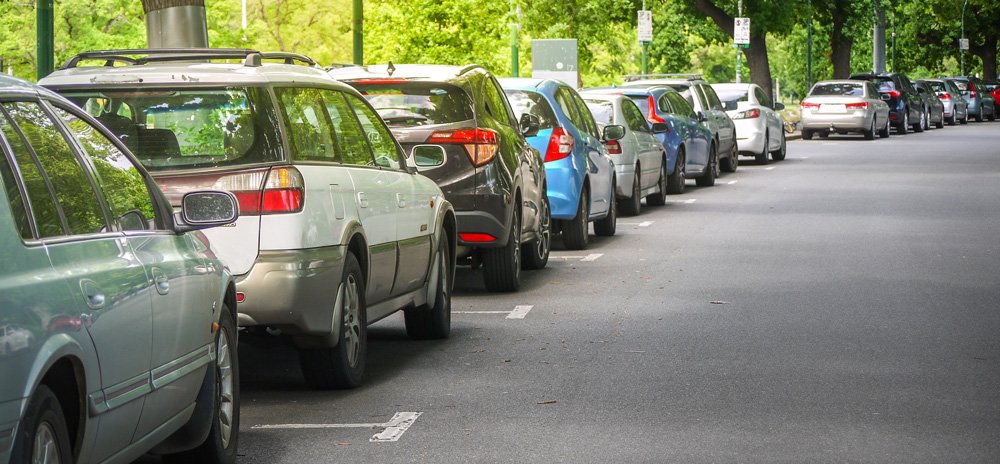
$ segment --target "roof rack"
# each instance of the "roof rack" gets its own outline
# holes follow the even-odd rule
[[[703,79],[702,74],[698,73],[668,73],[666,74],[649,74],[627,75],[625,77],[625,82],[630,82],[644,79],[659,78],[675,78],[698,79]]]
[[[316,62],[307,56],[285,52],[260,52],[256,50],[235,48],[168,48],[166,49],[127,49],[90,51],[81,53],[68,60],[60,69],[68,69],[77,67],[82,60],[105,60],[104,66],[110,67],[118,63],[124,63],[130,65],[142,65],[153,62],[163,62],[220,59],[242,59],[244,66],[253,67],[259,67],[263,59],[277,59],[284,60],[285,64],[293,64],[296,60],[311,66],[316,66]]]

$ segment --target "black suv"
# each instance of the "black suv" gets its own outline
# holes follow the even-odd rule
[[[481,66],[397,65],[390,64],[382,66],[350,67],[331,70],[329,75],[354,87],[369,99],[422,174],[436,181],[455,209],[458,221],[458,258],[467,258],[474,267],[483,265],[485,286],[491,291],[516,291],[519,287],[520,268],[537,269],[544,267],[548,261],[550,238],[550,215],[546,193],[544,164],[539,153],[526,142],[525,137],[537,134],[539,123],[537,116],[527,114],[517,120],[502,89],[493,75]]]
[[[850,79],[864,80],[871,81],[879,91],[882,99],[890,106],[890,123],[894,125],[898,133],[905,134],[911,127],[916,132],[923,132],[929,125],[928,111],[923,99],[907,76],[899,73],[860,73],[851,75]]]

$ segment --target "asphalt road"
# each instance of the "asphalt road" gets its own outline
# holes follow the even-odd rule
[[[616,237],[596,238],[586,252],[555,251],[547,269],[526,273],[524,289],[516,294],[486,294],[479,273],[460,267],[453,311],[495,311],[454,314],[451,339],[417,343],[406,338],[401,315],[370,327],[369,377],[365,386],[351,391],[318,392],[306,389],[292,348],[241,345],[242,393],[240,463],[416,462],[420,463],[909,462],[999,462],[1000,454],[1000,123],[970,124],[871,142],[855,136],[788,142],[788,160],[759,167],[744,157],[737,173],[722,176],[714,188],[689,187],[663,207],[644,207],[641,217],[620,218]],[[284,424],[314,424],[313,428],[259,428]],[[374,435],[398,441],[370,442]]]

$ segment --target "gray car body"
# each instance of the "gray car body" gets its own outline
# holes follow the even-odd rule
[[[914,86],[917,90],[919,95],[923,100],[927,113],[928,125],[941,125],[945,122],[944,110],[944,106],[933,89],[927,84],[919,80],[913,82]]]
[[[983,119],[996,114],[995,101],[991,94],[989,93],[980,79],[973,77],[950,77],[949,80],[956,84],[967,104],[969,116],[975,118],[980,121]],[[967,89],[970,82],[975,86],[975,97],[972,96],[972,92]]]
[[[945,120],[951,123],[959,121],[967,122],[968,116],[968,105],[965,99],[955,83],[948,79],[926,79],[918,81],[927,84],[935,93],[943,105],[943,111]],[[947,99],[940,99],[945,93],[949,98]]]

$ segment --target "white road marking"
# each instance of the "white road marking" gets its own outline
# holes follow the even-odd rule
[[[584,256],[562,255],[556,255],[550,254],[550,259],[552,258],[565,259],[582,259],[586,257]]]
[[[654,223],[656,221],[644,221],[640,223],[639,222],[639,227],[648,227]]]
[[[618,225],[631,225],[641,227],[648,227],[654,223],[656,222],[654,221],[644,221],[639,223],[631,222],[617,222]]]
[[[388,422],[382,423],[357,423],[353,424],[345,423],[321,424],[286,424],[254,425],[250,429],[320,429],[343,428],[383,428],[383,431],[374,435],[369,442],[396,442],[410,427],[423,412],[397,412]]]
[[[533,305],[518,305],[511,311],[509,313],[506,319],[524,319],[527,314],[533,307]]]
[[[582,259],[581,258],[581,262],[590,262],[595,261],[604,255],[601,253],[594,253],[588,255]]]
[[[452,314],[509,314],[511,311],[452,311]]]
[[[696,202],[698,200],[694,199],[687,199],[689,200],[684,200],[683,203],[690,204],[692,204]]]
[[[799,158],[804,160],[806,159],[809,159],[809,157],[803,157]]]
[[[729,180],[728,185],[732,185],[737,183],[738,181],[736,180],[732,180],[734,181],[730,181]]]
[[[767,167],[769,168],[765,168],[765,170],[770,170],[768,171],[775,169],[775,167]]]

